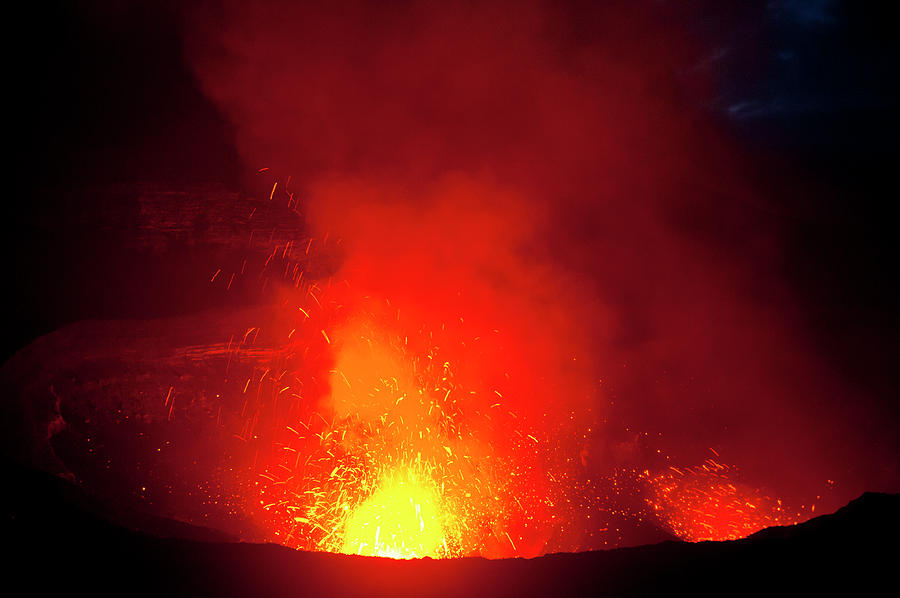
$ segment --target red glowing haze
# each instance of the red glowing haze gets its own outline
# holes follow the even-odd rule
[[[185,52],[202,87],[234,127],[249,186],[295,208],[309,235],[272,253],[283,267],[276,315],[266,332],[282,348],[230,390],[245,395],[242,412],[266,413],[265,426],[245,417],[234,433],[255,439],[254,483],[245,504],[274,539],[296,547],[392,556],[524,555],[616,545],[609,513],[627,513],[691,540],[739,537],[765,526],[803,520],[816,508],[832,509],[884,480],[866,463],[891,461],[857,426],[869,416],[803,337],[794,299],[780,276],[781,232],[768,214],[777,199],[761,194],[741,169],[740,155],[694,106],[713,83],[695,68],[701,55],[669,7],[648,13],[625,1],[565,10],[550,2],[424,3],[225,2],[184,15]],[[290,265],[318,259],[329,275],[314,277]]]

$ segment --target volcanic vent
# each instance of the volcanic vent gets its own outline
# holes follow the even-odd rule
[[[303,550],[395,557],[526,556],[631,545],[675,537],[691,541],[737,539],[769,526],[796,523],[857,496],[875,476],[861,462],[891,463],[883,443],[858,430],[872,413],[843,399],[849,392],[802,335],[796,300],[780,273],[785,246],[775,200],[747,177],[739,152],[696,104],[714,83],[703,76],[704,49],[685,31],[675,8],[648,16],[625,2],[570,10],[539,2],[489,2],[474,6],[253,3],[224,2],[176,13],[185,59],[198,86],[232,128],[243,169],[232,190],[217,186],[127,184],[72,190],[62,204],[103,235],[95,242],[126,305],[164,297],[168,309],[119,309],[113,318],[73,323],[31,343],[3,367],[3,380],[22,399],[10,408],[8,440],[19,458],[73,477],[116,504],[219,529],[241,539],[274,541]]]

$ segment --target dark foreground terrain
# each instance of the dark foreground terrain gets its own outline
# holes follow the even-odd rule
[[[896,589],[897,539],[900,528],[900,495],[867,493],[832,515],[825,515],[793,527],[767,529],[741,541],[693,544],[670,542],[625,549],[497,561],[474,558],[449,561],[399,561],[319,553],[302,553],[276,545],[229,542],[218,533],[160,519],[141,519],[139,514],[115,513],[115,520],[158,533],[156,537],[112,523],[105,506],[62,478],[7,463],[2,496],[5,558],[4,585],[20,595],[293,596],[396,596],[699,595],[815,595],[893,593]]]

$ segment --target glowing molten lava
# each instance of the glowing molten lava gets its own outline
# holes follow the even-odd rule
[[[426,557],[439,558],[448,555],[439,490],[427,480],[420,479],[411,469],[401,474],[384,476],[378,487],[349,517],[345,525],[342,553],[405,559]]]
[[[814,504],[807,514],[803,505],[797,512],[791,512],[780,500],[763,495],[761,491],[730,479],[730,467],[709,458],[705,463],[698,467],[681,469],[671,468],[669,472],[647,477],[646,481],[649,492],[647,503],[662,524],[681,539],[692,542],[733,540],[743,538],[767,527],[785,525],[792,525],[809,518],[815,510]]]
[[[256,488],[265,525],[279,542],[302,549],[399,558],[431,557],[436,558],[483,554],[516,555],[518,546],[542,545],[532,537],[540,528],[534,515],[548,499],[538,458],[539,444],[528,418],[504,407],[511,376],[493,369],[500,363],[497,334],[473,335],[461,317],[453,324],[426,325],[417,318],[406,318],[388,301],[352,294],[348,283],[325,288],[311,287],[302,308],[287,308],[295,314],[288,344],[266,368],[248,377],[242,392],[258,398],[245,400],[244,412],[257,419],[269,417],[268,434],[259,436],[256,468],[262,472]]]
[[[726,467],[711,460],[700,468],[639,474],[640,446],[606,453],[603,438],[592,439],[591,431],[602,419],[593,363],[575,350],[589,346],[568,310],[549,307],[560,301],[535,269],[526,269],[529,284],[499,291],[506,269],[489,270],[484,281],[456,263],[463,231],[437,225],[452,219],[439,209],[440,222],[428,227],[413,226],[410,218],[380,218],[418,236],[414,247],[438,247],[441,259],[432,264],[422,251],[356,251],[344,261],[339,274],[316,280],[305,277],[303,265],[341,254],[345,246],[327,237],[277,246],[265,262],[262,279],[277,279],[278,306],[268,322],[237,335],[227,373],[234,436],[246,444],[239,452],[247,464],[246,502],[242,507],[270,539],[298,549],[399,558],[484,556],[489,557],[536,556],[546,552],[620,545],[624,541],[614,517],[655,524],[686,540],[727,539],[745,536],[766,526],[801,521],[804,513],[787,513],[781,504],[739,484]],[[456,180],[437,204],[460,208],[492,190]],[[493,252],[494,234],[484,234],[473,259]],[[629,488],[618,487],[618,471],[628,472]],[[268,349],[254,346],[263,327]],[[506,270],[519,271],[518,262],[510,257]],[[475,227],[493,233],[493,223]],[[476,226],[480,211],[469,209]]]
[[[588,413],[563,412],[556,420],[546,405],[561,390],[545,377],[546,354],[522,351],[539,346],[457,312],[402,309],[383,297],[358,290],[346,280],[320,285],[301,282],[286,292],[273,350],[240,379],[242,438],[253,452],[250,512],[275,541],[298,549],[395,558],[486,556],[536,556],[550,549],[573,549],[572,544],[547,544],[553,534],[577,533],[592,515],[617,509],[588,499],[596,491],[590,480],[580,487],[575,480],[584,462],[583,426],[590,422]],[[631,519],[652,521],[687,541],[744,537],[766,526],[793,523],[805,518],[803,513],[789,513],[780,503],[736,482],[728,467],[711,460],[698,468],[639,474],[633,481],[645,494],[644,506],[627,514]],[[616,546],[616,530],[607,525],[597,532]],[[244,337],[249,345],[257,334],[251,329]]]

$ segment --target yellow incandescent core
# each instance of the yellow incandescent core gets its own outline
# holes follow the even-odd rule
[[[430,480],[422,480],[411,472],[400,476],[391,475],[383,477],[379,486],[347,519],[342,553],[405,559],[429,557],[442,559],[447,552],[440,512],[440,494]]]

